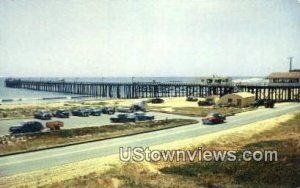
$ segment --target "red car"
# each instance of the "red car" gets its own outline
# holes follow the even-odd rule
[[[203,124],[214,124],[223,123],[225,121],[226,117],[218,113],[212,113],[210,114],[204,118],[202,120]]]

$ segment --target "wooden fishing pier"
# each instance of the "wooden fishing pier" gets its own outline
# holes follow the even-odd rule
[[[149,82],[118,83],[102,82],[76,82],[54,81],[40,81],[16,79],[5,79],[5,86],[11,88],[17,88],[34,90],[38,91],[57,92],[62,93],[86,95],[90,96],[108,98],[146,98],[169,97],[182,97],[187,96],[204,97],[212,95],[218,95],[222,96],[226,94],[237,92],[252,92],[256,97],[256,99],[270,99],[278,101],[293,101],[300,102],[300,85],[251,85],[247,84],[243,85],[241,84],[233,85],[235,84],[217,85],[205,85],[194,83],[171,83]]]

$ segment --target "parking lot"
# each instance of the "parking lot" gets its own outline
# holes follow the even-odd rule
[[[84,127],[99,126],[108,125],[112,124],[110,121],[110,117],[111,117],[118,114],[119,113],[115,113],[114,115],[101,114],[101,116],[91,116],[85,117],[71,116],[68,118],[53,118],[50,120],[27,119],[22,119],[4,120],[0,120],[0,135],[4,135],[9,134],[9,127],[19,125],[22,121],[35,120],[42,122],[45,127],[46,122],[51,121],[63,121],[64,125],[63,129],[67,129]],[[160,120],[168,118],[170,119],[173,118],[182,118],[181,116],[169,114],[152,112],[147,112],[147,114],[151,114],[155,116],[155,120]]]

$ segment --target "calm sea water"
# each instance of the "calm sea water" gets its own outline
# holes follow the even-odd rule
[[[87,76],[82,78],[23,78],[21,79],[40,80],[52,80],[65,79],[65,81],[88,82],[130,82],[134,81],[135,82],[153,82],[154,80],[157,82],[173,82],[192,83],[196,83],[199,78],[193,77],[92,77],[88,78]],[[35,91],[23,89],[6,88],[4,82],[6,78],[0,78],[0,101],[3,99],[12,99],[16,100],[21,99],[24,101],[29,100],[35,100],[40,99],[44,97],[69,97],[75,95],[68,94],[49,92],[39,91]],[[234,77],[233,80],[235,82],[245,82],[249,83],[254,82],[265,82],[266,80],[261,77]]]

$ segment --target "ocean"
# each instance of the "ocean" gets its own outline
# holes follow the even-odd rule
[[[80,82],[117,82],[122,83],[135,81],[133,82],[162,82],[167,83],[165,82],[188,83],[197,83],[198,77],[83,77],[77,78],[64,77],[56,78],[47,77],[43,78],[22,78],[20,79],[35,80],[57,80],[64,79],[67,83],[68,81],[75,82],[73,81]],[[42,98],[62,98],[64,97],[69,98],[77,95],[68,94],[51,92],[40,91],[36,91],[24,89],[6,88],[5,85],[5,78],[0,78],[0,101],[12,99],[15,101],[23,102],[30,101],[42,101]],[[233,82],[242,83],[264,83],[268,81],[264,78],[260,77],[233,77]]]

